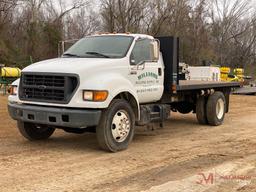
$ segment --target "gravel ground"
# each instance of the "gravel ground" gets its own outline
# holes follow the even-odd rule
[[[98,191],[125,192],[130,191],[159,192],[201,192],[205,191],[218,192],[228,192],[237,191],[256,192],[256,136],[255,132],[256,126],[256,96],[232,96],[230,113],[226,117],[224,125],[217,127],[199,126],[194,114],[182,115],[173,113],[171,119],[167,121],[164,128],[153,131],[138,129],[134,139],[128,150],[114,154],[101,151],[97,144],[95,134],[87,133],[82,135],[68,134],[58,129],[48,141],[30,142],[21,137],[16,127],[16,123],[8,117],[6,105],[8,98],[0,95],[0,191],[44,191],[52,191],[56,192],[69,191],[79,192],[84,191]]]

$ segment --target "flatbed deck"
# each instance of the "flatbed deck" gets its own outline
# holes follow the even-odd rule
[[[256,95],[256,87],[251,87],[247,86],[249,87],[244,87],[240,88],[233,92],[233,94],[242,95]]]
[[[226,87],[235,88],[240,87],[240,83],[236,82],[223,82],[209,81],[205,81],[187,80],[181,80],[180,79],[179,84],[177,87],[177,91],[194,90],[206,89],[213,88],[228,88]]]

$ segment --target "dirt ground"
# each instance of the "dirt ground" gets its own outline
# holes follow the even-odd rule
[[[150,192],[201,192],[205,191],[218,192],[232,191],[251,192],[256,192],[256,96],[232,96],[230,113],[226,117],[225,124],[219,127],[199,126],[194,114],[182,115],[173,113],[171,119],[165,124],[165,128],[153,131],[137,130],[134,140],[128,150],[113,154],[99,150],[95,134],[87,133],[82,135],[68,134],[58,129],[48,141],[30,142],[21,137],[16,127],[16,123],[8,117],[6,105],[8,97],[0,96],[0,191],[43,191],[62,191],[72,191],[76,192],[87,191],[135,192],[139,191]]]

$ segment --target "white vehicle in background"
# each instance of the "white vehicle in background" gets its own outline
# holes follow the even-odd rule
[[[239,83],[233,83],[209,81],[196,81],[180,80],[178,75],[179,71],[179,59],[178,55],[179,49],[179,39],[174,37],[165,37],[155,38],[151,36],[140,34],[104,34],[85,37],[76,43],[59,58],[39,62],[29,66],[22,71],[21,78],[13,84],[8,106],[9,113],[13,119],[17,120],[19,130],[23,136],[30,140],[48,139],[57,128],[74,133],[82,133],[88,131],[96,131],[99,146],[103,149],[114,152],[126,149],[134,136],[135,125],[143,126],[153,122],[161,123],[169,117],[171,110],[183,113],[189,113],[193,111],[196,115],[199,123],[216,126],[222,124],[229,105],[229,95],[232,87],[238,87]]]

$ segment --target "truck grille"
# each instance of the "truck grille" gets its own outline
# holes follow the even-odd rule
[[[78,85],[78,78],[74,75],[54,74],[30,73],[23,73],[21,77],[21,80],[19,92],[19,96],[21,100],[30,101],[40,102],[61,103],[68,103],[70,100],[74,92]]]

